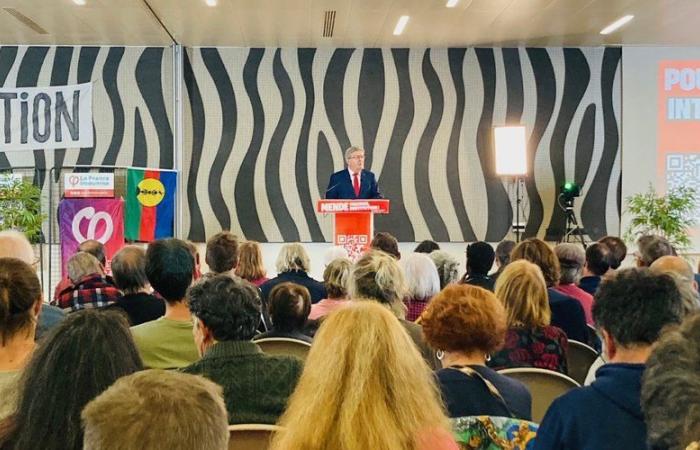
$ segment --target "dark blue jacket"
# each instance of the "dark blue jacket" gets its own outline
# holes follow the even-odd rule
[[[646,449],[646,427],[640,404],[641,381],[645,366],[641,364],[606,364],[596,371],[596,382],[587,387],[576,388],[554,401],[548,410],[539,428],[536,440],[535,450],[628,450]]]
[[[306,272],[293,270],[278,274],[278,276],[263,283],[260,287],[264,304],[267,305],[267,301],[272,288],[281,283],[286,282],[291,282],[306,287],[309,291],[312,303],[316,303],[322,299],[326,298],[326,292],[324,284],[308,276]]]
[[[356,196],[348,169],[347,168],[331,175],[327,190],[326,189],[325,199],[369,199],[384,198],[378,191],[377,183],[374,174],[367,170],[363,169],[360,175],[360,195]]]
[[[601,282],[601,276],[587,276],[581,278],[578,285],[581,289],[594,296]]]
[[[585,314],[580,302],[573,298],[565,295],[550,287],[548,290],[549,303],[551,312],[551,325],[555,326],[561,329],[566,333],[568,338],[584,343],[588,343],[588,330],[586,324]]]

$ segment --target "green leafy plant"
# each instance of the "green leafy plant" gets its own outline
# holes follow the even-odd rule
[[[42,227],[42,222],[46,219],[46,215],[41,213],[40,188],[29,182],[21,180],[7,180],[9,181],[0,185],[0,230],[14,229],[23,232],[31,242],[36,243],[40,242]]]
[[[626,198],[626,212],[633,216],[623,238],[629,242],[635,241],[640,235],[653,234],[664,236],[678,250],[689,249],[691,242],[688,231],[696,222],[698,203],[697,192],[692,188],[684,186],[670,190],[666,195],[658,195],[651,184],[646,192],[635,194]]]

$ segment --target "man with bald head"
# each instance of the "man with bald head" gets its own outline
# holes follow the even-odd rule
[[[150,285],[145,271],[146,263],[146,255],[145,250],[137,246],[131,245],[123,248],[113,257],[111,266],[113,278],[117,288],[121,290],[124,295],[117,299],[116,303],[108,308],[113,309],[118,309],[126,313],[132,326],[137,325],[157,319],[165,314],[165,304],[163,300],[151,294]]]
[[[37,263],[33,248],[24,234],[20,232],[12,230],[0,231],[0,257],[10,257],[17,258],[28,264],[36,269]],[[60,308],[43,303],[39,316],[36,335],[37,339],[47,332],[51,328],[63,320],[64,315]]]
[[[659,258],[652,263],[650,267],[653,271],[664,273],[675,273],[685,281],[691,284],[694,289],[698,292],[698,286],[691,264],[681,257],[668,255]]]

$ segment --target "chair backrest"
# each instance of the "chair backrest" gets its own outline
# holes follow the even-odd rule
[[[574,340],[569,340],[568,353],[567,351],[568,372],[569,376],[582,385],[584,384],[586,377],[591,366],[598,356],[598,353],[591,347],[581,342]]]
[[[500,374],[519,380],[527,386],[532,396],[532,421],[540,423],[551,403],[558,397],[562,395],[571,389],[581,385],[569,377],[560,373],[548,370],[535,368],[511,368],[499,370]]]
[[[304,361],[306,358],[311,347],[311,344],[300,340],[289,338],[264,338],[253,341],[259,345],[264,353],[272,355],[279,355],[294,356]]]
[[[229,425],[229,431],[230,437],[228,450],[267,450],[270,446],[271,440],[274,433],[282,429],[281,427],[275,425],[259,424],[242,424],[238,425]]]

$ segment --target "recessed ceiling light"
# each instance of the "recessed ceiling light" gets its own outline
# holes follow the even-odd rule
[[[446,4],[446,7],[451,8],[456,6],[459,2],[459,0],[448,0]]]
[[[603,29],[599,34],[605,35],[609,34],[615,31],[632,20],[635,17],[632,15],[627,15],[617,20]]]
[[[213,7],[217,6],[217,0],[206,0],[206,4],[211,7]]]
[[[398,21],[395,27],[393,34],[395,35],[399,35],[403,32],[405,27],[409,20],[409,16],[401,16]]]
[[[73,0],[73,2],[77,5],[82,6],[86,4],[86,0]]]

